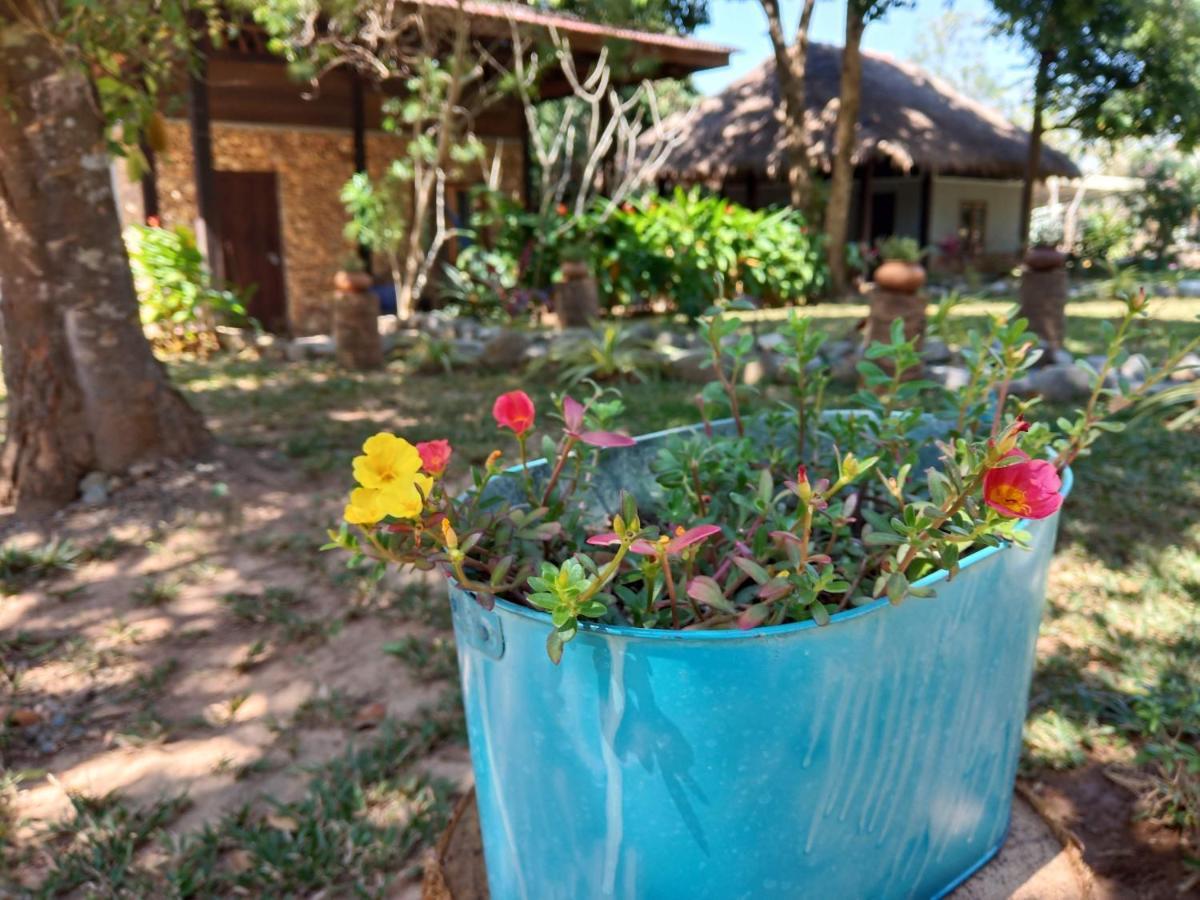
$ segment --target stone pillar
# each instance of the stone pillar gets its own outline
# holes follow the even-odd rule
[[[363,371],[381,369],[384,362],[382,342],[378,324],[379,304],[377,297],[367,290],[339,290],[335,293],[333,321],[336,361],[344,368]]]
[[[555,289],[555,308],[560,328],[593,327],[600,319],[598,288],[595,280],[586,264],[579,262],[563,262],[561,269],[563,280]]]
[[[900,318],[904,321],[905,340],[916,338],[918,349],[922,345],[927,323],[926,309],[927,301],[922,293],[904,293],[875,288],[870,295],[869,301],[870,311],[867,321],[865,338],[868,345],[873,342],[890,343],[890,334],[893,321]]]
[[[1020,315],[1028,320],[1030,330],[1041,338],[1046,352],[1044,359],[1046,363],[1054,363],[1057,352],[1063,348],[1066,334],[1065,308],[1069,292],[1069,281],[1066,269],[1062,264],[1051,268],[1034,268],[1028,265],[1023,267],[1020,288]]]

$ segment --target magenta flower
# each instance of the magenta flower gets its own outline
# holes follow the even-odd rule
[[[983,488],[984,498],[987,505],[1004,516],[1014,518],[1043,519],[1055,513],[1062,504],[1061,479],[1053,464],[1045,460],[1034,460],[1021,450],[1013,448],[1005,457],[1019,457],[1021,462],[991,469],[984,475]]]
[[[586,407],[567,395],[563,401],[563,414],[566,431],[568,436],[591,446],[603,448],[624,447],[634,446],[636,442],[632,438],[615,432],[595,431],[582,431]]]
[[[630,546],[630,551],[639,555],[656,556],[661,552],[669,556],[678,556],[684,549],[700,543],[721,531],[719,525],[705,524],[685,530],[681,527],[677,528],[673,539],[664,535],[655,542],[642,539],[635,540]],[[621,540],[613,531],[596,535],[588,539],[587,544],[598,546],[607,546],[619,544]]]

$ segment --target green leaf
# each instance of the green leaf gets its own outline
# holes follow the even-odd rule
[[[760,585],[767,583],[770,579],[770,577],[765,569],[754,561],[744,557],[738,556],[733,558],[733,563],[755,582]]]
[[[890,602],[897,605],[901,603],[905,597],[909,589],[909,584],[908,580],[904,574],[900,572],[895,572],[890,575],[886,584],[886,593]]]

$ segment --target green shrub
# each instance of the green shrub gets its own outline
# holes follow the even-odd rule
[[[1127,213],[1100,209],[1092,212],[1082,219],[1080,226],[1077,253],[1081,258],[1094,261],[1110,261],[1130,253],[1135,232],[1134,224]]]
[[[878,243],[878,250],[880,258],[885,261],[889,260],[913,263],[919,263],[921,256],[921,249],[918,241],[910,237],[902,237],[893,235],[880,239]]]
[[[233,291],[216,288],[197,245],[194,233],[185,226],[179,225],[172,228],[134,225],[127,228],[124,236],[139,300],[141,322],[151,330],[154,343],[162,349],[177,351],[211,350],[216,348],[214,328],[217,324],[246,324],[248,320],[244,297]]]
[[[561,262],[567,259],[590,261],[605,305],[639,305],[665,297],[681,312],[696,317],[715,302],[749,294],[765,305],[801,304],[822,289],[827,275],[819,236],[810,233],[802,214],[792,209],[753,211],[716,196],[678,189],[668,197],[650,195],[614,210],[602,198],[580,218],[561,208],[545,215],[524,210],[507,197],[489,194],[475,239],[486,242],[491,252],[509,260],[518,287],[544,300],[552,288]],[[460,273],[474,279],[473,273],[460,266]],[[476,285],[482,293],[487,285]]]
[[[1165,257],[1173,245],[1194,236],[1197,231],[1196,209],[1200,206],[1200,167],[1189,159],[1171,156],[1164,156],[1143,164],[1138,171],[1144,182],[1143,190],[1129,196],[1127,200],[1141,230],[1151,236],[1151,250],[1160,258]]]
[[[801,304],[822,288],[826,277],[824,258],[817,236],[810,234],[802,214],[793,209],[751,210],[717,196],[703,194],[698,188],[688,192],[678,189],[669,197],[650,196],[620,209],[594,236],[592,257],[600,278],[601,294],[610,305],[667,296],[681,312],[696,317],[716,301],[747,294],[767,305]]]

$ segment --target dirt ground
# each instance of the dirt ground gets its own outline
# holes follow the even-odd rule
[[[23,723],[6,731],[0,752],[5,770],[28,772],[12,804],[16,843],[25,845],[18,871],[20,882],[34,885],[47,868],[56,845],[35,839],[45,824],[70,815],[70,794],[101,798],[115,791],[132,804],[149,803],[187,791],[188,807],[169,824],[173,834],[189,833],[248,803],[261,809],[300,798],[312,771],[363,741],[386,719],[407,720],[445,693],[453,662],[423,679],[382,647],[413,635],[426,640],[447,625],[437,613],[438,594],[418,582],[405,591],[390,583],[376,588],[364,574],[346,570],[346,559],[316,552],[340,513],[340,487],[332,477],[326,490],[312,475],[265,461],[252,451],[225,447],[207,462],[165,470],[119,489],[102,508],[73,507],[35,529],[7,522],[6,545],[37,548],[53,536],[82,550],[74,566],[0,600],[0,633],[8,682],[0,696],[0,719]],[[469,782],[469,760],[461,744],[441,749],[426,765],[457,786]],[[422,608],[410,616],[403,604],[415,600]]]

